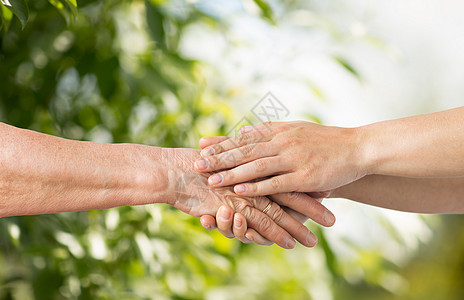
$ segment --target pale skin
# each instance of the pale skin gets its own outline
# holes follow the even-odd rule
[[[262,211],[270,201],[267,197],[245,197],[236,195],[230,187],[213,188],[207,185],[208,174],[199,174],[193,171],[193,162],[200,157],[198,149],[171,149],[132,144],[104,144],[69,140],[15,127],[0,123],[0,217],[42,214],[112,208],[118,206],[139,205],[161,203],[169,204],[193,216],[215,215],[221,206],[226,205],[235,213],[240,213],[249,228],[252,238],[254,233],[287,249],[295,247],[295,239],[306,247],[313,247],[318,239],[302,224],[304,216],[289,207],[298,208],[298,204],[291,204],[283,210],[277,203],[286,202],[291,203],[295,197],[316,203],[305,212],[327,226],[333,225],[326,222],[328,214],[334,216],[320,203],[306,195],[284,193],[272,197],[272,207],[266,215]]]
[[[196,162],[195,168],[197,172],[220,171],[209,177],[208,183],[212,186],[234,186],[234,191],[241,195],[252,196],[286,192],[294,192],[329,191],[330,197],[344,198],[376,206],[409,212],[428,213],[464,213],[464,121],[464,107],[446,111],[382,122],[356,128],[329,127],[306,122],[265,123],[254,127],[242,128],[242,136],[229,139],[223,138],[205,148],[202,152],[203,158]],[[224,162],[223,158],[234,154],[235,160]],[[210,223],[214,225],[214,219],[207,219]],[[232,223],[220,225],[230,227]],[[201,168],[202,163],[208,167]]]

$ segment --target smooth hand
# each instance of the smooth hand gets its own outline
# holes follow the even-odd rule
[[[228,139],[206,148],[201,151],[202,158],[195,162],[195,171],[200,172],[221,171],[208,177],[208,183],[214,187],[221,187],[233,185],[235,193],[244,196],[259,196],[270,195],[288,192],[304,192],[329,191],[354,181],[366,175],[358,145],[358,137],[356,129],[323,126],[308,122],[288,122],[284,123],[264,123],[257,126],[242,127],[240,136]],[[257,182],[248,182],[252,180]]]
[[[200,158],[199,151],[191,149],[163,149],[162,159],[166,162],[170,194],[175,195],[166,201],[184,212],[196,217],[207,215],[215,216],[219,208],[224,205],[231,207],[233,211],[242,214],[248,226],[253,229],[266,239],[275,243],[284,248],[293,248],[295,244],[294,238],[302,244],[308,247],[314,246],[317,241],[314,235],[303,225],[290,215],[277,204],[264,197],[249,198],[236,195],[230,187],[212,187],[208,185],[207,179],[210,174],[198,174],[193,169],[193,162]],[[266,214],[262,211],[271,203],[270,209]]]

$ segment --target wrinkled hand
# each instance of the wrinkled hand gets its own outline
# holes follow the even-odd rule
[[[355,129],[324,126],[308,122],[286,122],[284,123],[264,123],[257,126],[248,126],[241,129],[242,134],[208,147],[201,151],[202,158],[195,162],[195,170],[199,172],[208,172],[224,170],[216,174],[211,175],[208,179],[210,185],[216,187],[235,185],[234,190],[237,194],[244,196],[258,196],[269,195],[287,192],[303,192],[328,191],[359,179],[365,175],[357,148],[357,134]],[[247,182],[256,179],[262,179],[256,182]]]
[[[205,215],[200,218],[201,224],[205,229],[210,230],[218,229],[224,236],[231,238],[235,237],[244,243],[255,243],[259,245],[263,245],[268,246],[273,244],[273,242],[268,240],[252,229],[247,227],[246,219],[239,213],[234,213],[230,207],[226,206],[222,206],[218,211],[216,217]],[[299,222],[303,224],[310,218],[287,207],[282,207],[289,215],[293,217]],[[322,199],[314,199],[319,202],[322,202]]]
[[[283,193],[270,196],[268,198],[277,203],[291,216],[302,224],[310,218],[324,226],[332,226],[335,221],[335,216],[321,204],[323,198],[328,197],[328,192],[323,193],[312,193],[308,194],[302,193]],[[262,236],[251,228],[247,228],[246,219],[239,213],[234,213],[228,206],[223,206],[218,210],[216,219],[212,216],[206,215],[202,216],[200,220],[205,229],[212,230],[217,228],[223,235],[229,238],[235,237],[245,243],[253,242],[260,245],[272,245],[273,243]],[[229,137],[210,137],[202,138],[199,144],[202,149],[229,139]],[[317,239],[314,235],[314,244],[317,244]]]
[[[199,174],[193,171],[193,165],[194,161],[200,158],[199,151],[191,149],[164,149],[163,156],[163,160],[169,162],[168,174],[170,189],[176,196],[168,200],[170,204],[184,212],[196,217],[207,215],[214,216],[220,207],[224,205],[230,206],[234,211],[243,215],[249,227],[260,233],[266,239],[274,242],[281,247],[289,249],[295,246],[294,238],[302,244],[308,247],[314,246],[317,240],[314,235],[303,225],[284,211],[279,205],[273,203],[270,210],[266,215],[262,212],[269,203],[269,199],[265,197],[246,198],[246,197],[237,196],[230,187],[210,187],[207,182],[208,174]]]

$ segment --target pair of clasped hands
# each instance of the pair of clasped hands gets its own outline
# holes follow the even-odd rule
[[[203,226],[209,230],[217,229],[227,238],[236,238],[245,243],[255,243],[261,245],[271,245],[275,243],[284,248],[291,249],[295,247],[297,241],[308,248],[317,245],[317,237],[303,225],[309,218],[321,225],[329,227],[335,223],[335,216],[321,204],[323,198],[327,197],[331,192],[324,190],[324,185],[320,184],[321,191],[307,190],[307,182],[314,186],[314,179],[328,175],[319,172],[324,166],[324,161],[314,161],[310,151],[304,145],[308,133],[299,122],[290,122],[282,123],[274,122],[240,128],[241,135],[234,137],[219,136],[202,138],[199,143],[202,149],[200,158],[195,161],[194,170],[199,173],[209,173],[208,184],[212,189],[233,186],[233,192],[243,200],[238,202],[246,208],[257,208],[264,216],[260,216],[260,225],[253,228],[248,227],[246,218],[240,213],[234,213],[234,209],[227,205],[220,206],[216,216],[203,215],[200,220]],[[242,213],[244,208],[238,208]]]

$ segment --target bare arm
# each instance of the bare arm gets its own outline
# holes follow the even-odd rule
[[[110,208],[116,206],[166,202],[170,195],[166,194],[168,187],[167,177],[162,173],[162,163],[151,159],[150,156],[161,155],[161,149],[152,147],[150,154],[142,146],[122,144],[103,144],[68,140],[31,131],[20,129],[4,124],[0,124],[0,216],[27,215]]]
[[[459,177],[464,175],[464,107],[446,111],[371,124],[356,128],[329,127],[307,122],[264,123],[257,126],[242,128],[242,135],[229,139],[208,147],[202,151],[203,158],[197,162],[197,171],[201,172],[222,171],[211,176],[209,180],[211,186],[222,186],[235,185],[235,192],[244,196],[270,195],[274,193],[328,191],[350,183],[369,175],[383,175],[413,177]]]
[[[464,106],[455,109],[372,124],[360,128],[361,140],[361,149],[364,159],[366,174],[373,174],[416,177],[441,177],[464,176]]]
[[[331,198],[344,198],[363,203],[385,208],[409,212],[426,213],[464,213],[464,177],[456,178],[412,178],[376,175],[370,175],[345,186],[338,188],[331,193]]]

